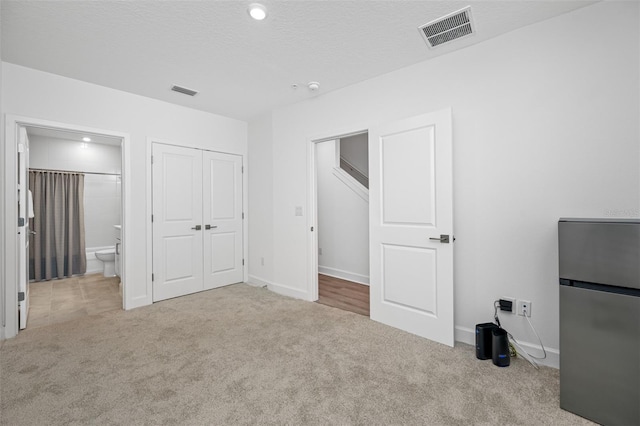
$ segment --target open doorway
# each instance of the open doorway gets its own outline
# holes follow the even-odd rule
[[[318,285],[317,302],[363,315],[369,316],[369,214],[368,191],[368,134],[364,132],[315,143],[316,208],[317,226],[317,272]]]
[[[121,187],[122,157],[121,139],[97,134],[26,126],[29,157],[27,185],[31,206],[28,222],[27,260],[28,270],[28,322],[21,321],[20,328],[41,326],[81,319],[86,316],[123,308],[120,265],[122,209],[122,191]],[[65,203],[59,198],[64,191]]]
[[[4,171],[5,215],[5,275],[6,281],[3,324],[6,338],[12,337],[29,325],[29,315],[35,304],[53,304],[57,295],[50,291],[54,282],[66,290],[64,296],[76,295],[84,306],[70,306],[64,303],[57,308],[67,308],[70,320],[112,309],[126,309],[129,304],[126,280],[127,261],[126,242],[130,214],[125,214],[130,190],[129,138],[128,134],[42,120],[8,115],[6,122],[6,167]],[[39,210],[46,210],[47,196],[39,199],[32,191],[37,185],[46,186],[45,174],[69,177],[82,175],[87,181],[89,199],[85,199],[84,189],[75,196],[76,203],[89,208],[88,223],[83,223],[85,229],[90,228],[89,241],[85,235],[80,245],[77,231],[73,231],[74,245],[78,247],[70,256],[63,252],[61,261],[55,253],[48,263],[28,255],[35,247],[34,241],[37,236],[51,245],[51,231],[35,225],[35,217]],[[103,287],[110,287],[110,301],[103,301],[96,292],[84,292],[78,280],[98,282],[109,280]],[[50,300],[30,300],[32,285],[37,281],[51,284],[38,295],[47,295]],[[55,205],[47,220],[54,218],[58,221],[65,217],[59,205]],[[104,189],[106,183],[111,200],[99,201],[99,188]],[[60,311],[49,305],[48,316],[64,317]],[[112,222],[108,228],[96,225],[99,220]],[[102,246],[95,246],[106,234],[108,241]],[[84,304],[89,298],[98,303],[89,306]],[[71,215],[76,222],[80,222],[75,210]],[[83,151],[79,158],[74,158],[74,152]],[[116,269],[116,250],[120,261]],[[110,183],[103,182],[99,179],[108,179]],[[65,202],[73,198],[64,196]],[[39,325],[45,325],[42,318]],[[51,323],[51,317],[45,323]]]
[[[454,340],[453,291],[453,208],[451,109],[446,109],[378,124],[361,130],[348,129],[344,132],[328,132],[308,140],[308,218],[308,300],[318,301],[318,229],[317,148],[321,143],[362,133],[368,133],[369,160],[369,273],[370,319],[451,346]]]

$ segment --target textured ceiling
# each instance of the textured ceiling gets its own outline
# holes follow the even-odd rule
[[[264,112],[386,73],[465,47],[530,24],[594,3],[594,1],[395,1],[262,1],[270,13],[265,21],[254,21],[247,15],[247,1],[23,1],[1,0],[2,60],[13,63],[235,118],[246,120]],[[470,4],[477,34],[430,51],[416,27]],[[192,98],[168,90],[173,83],[200,91],[198,95]],[[315,95],[305,87],[308,81],[320,81],[321,87]],[[293,83],[302,84],[296,91],[290,87]]]

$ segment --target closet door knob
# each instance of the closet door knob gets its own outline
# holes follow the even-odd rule
[[[199,230],[203,229],[201,227],[201,225],[195,225],[197,226],[190,228],[193,230]]]
[[[208,224],[204,226],[206,227],[205,228],[206,230],[218,228],[217,227],[216,225],[213,225],[213,226]]]

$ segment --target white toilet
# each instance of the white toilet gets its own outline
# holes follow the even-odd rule
[[[97,251],[95,253],[96,258],[103,262],[104,267],[103,268],[103,277],[112,277],[116,276],[115,265],[115,247],[113,247],[108,249]]]

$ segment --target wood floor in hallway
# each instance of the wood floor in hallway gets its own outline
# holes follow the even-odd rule
[[[27,323],[27,329],[80,319],[87,316],[113,310],[122,309],[122,297],[119,289],[120,277],[106,278],[101,274],[92,274],[83,276],[54,280],[29,283],[30,300],[29,315]]]
[[[334,307],[369,317],[369,287],[365,285],[321,274],[318,275],[319,295],[318,303]]]

